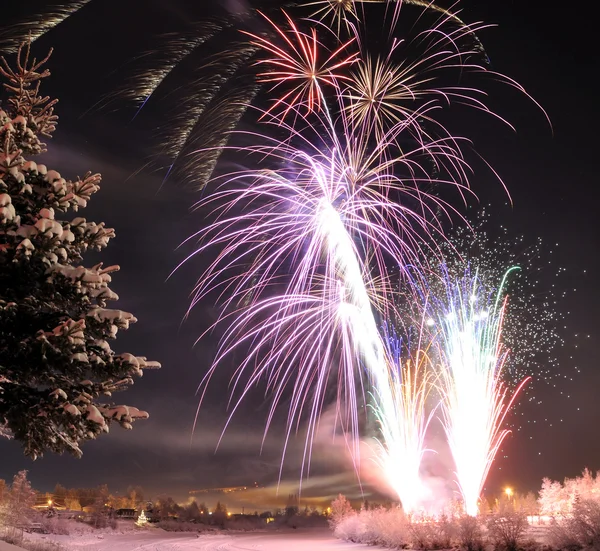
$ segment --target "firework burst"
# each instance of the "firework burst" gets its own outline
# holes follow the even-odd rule
[[[376,452],[376,460],[383,472],[386,480],[397,495],[407,515],[416,512],[422,504],[427,493],[427,489],[421,478],[421,466],[424,454],[428,451],[425,446],[425,436],[435,410],[428,402],[429,395],[434,385],[434,374],[428,349],[421,349],[419,341],[416,351],[411,351],[411,346],[403,346],[403,342],[394,332],[390,333],[384,330],[388,365],[390,370],[390,380],[386,389],[376,387],[373,392],[371,407],[380,430],[380,437],[377,441]]]
[[[256,63],[268,67],[268,71],[257,74],[259,82],[274,83],[270,91],[284,84],[291,88],[276,100],[271,108],[267,110],[266,115],[284,105],[282,118],[302,104],[308,112],[322,109],[325,96],[321,86],[337,87],[339,82],[349,78],[339,70],[357,62],[358,51],[339,59],[342,53],[347,50],[354,40],[347,41],[334,51],[326,54],[328,58],[321,62],[320,56],[327,51],[317,38],[317,29],[311,28],[309,33],[302,32],[287,13],[283,12],[289,27],[289,31],[285,31],[266,16],[264,16],[273,28],[282,45],[275,41],[247,32],[254,43],[269,55]]]
[[[564,344],[560,329],[564,324],[564,317],[557,306],[566,293],[557,293],[557,279],[563,276],[565,268],[554,266],[555,247],[545,243],[540,237],[531,243],[523,236],[510,231],[506,226],[493,224],[488,207],[478,208],[477,212],[467,212],[468,224],[458,225],[445,232],[447,239],[439,241],[435,249],[437,253],[424,262],[427,282],[426,286],[433,296],[446,296],[444,281],[434,275],[440,272],[440,259],[443,259],[444,271],[450,279],[459,280],[464,277],[466,264],[472,271],[476,271],[481,288],[494,289],[503,278],[507,266],[518,266],[519,270],[512,271],[506,282],[505,292],[510,295],[510,304],[506,312],[502,336],[504,344],[510,353],[506,366],[506,382],[513,390],[524,377],[534,376],[536,383],[556,384],[557,378],[565,376],[559,368],[556,353]],[[411,319],[418,316],[420,312],[412,313],[409,307],[411,296],[403,301],[403,308]],[[528,390],[528,400],[534,399],[531,386]]]
[[[509,352],[502,344],[502,331],[508,299],[504,295],[505,280],[514,269],[508,271],[496,290],[487,289],[481,284],[477,272],[472,273],[467,269],[462,278],[455,280],[446,277],[443,282],[446,293],[439,301],[433,319],[438,332],[440,371],[440,385],[442,389],[442,420],[455,465],[456,482],[462,497],[466,513],[470,515],[477,515],[480,494],[496,454],[504,439],[510,431],[502,427],[505,418],[520,390],[528,379],[523,380],[513,393],[503,381],[505,365]]]
[[[352,30],[357,28],[358,16],[355,0],[319,0],[307,2],[305,5],[314,9],[310,17],[322,22],[335,31],[337,36],[341,38],[343,28],[348,35]]]

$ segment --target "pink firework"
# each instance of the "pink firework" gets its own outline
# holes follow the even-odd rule
[[[269,68],[258,76],[260,81],[273,83],[272,91],[281,86],[285,90],[266,113],[268,114],[283,107],[282,117],[286,116],[291,110],[299,105],[303,105],[307,112],[323,109],[324,96],[322,86],[337,87],[339,81],[349,79],[339,70],[357,62],[358,52],[344,54],[355,39],[349,40],[332,52],[327,52],[318,40],[316,28],[311,28],[309,34],[299,30],[298,25],[283,11],[290,28],[285,31],[265,15],[263,16],[275,30],[281,44],[255,34],[247,33],[253,40],[254,44],[261,48],[270,55],[257,63]]]

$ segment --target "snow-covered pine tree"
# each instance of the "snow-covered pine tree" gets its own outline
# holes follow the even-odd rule
[[[82,256],[87,250],[103,250],[114,235],[114,230],[79,217],[63,221],[62,214],[85,207],[93,194],[99,190],[100,174],[89,174],[72,182],[28,158],[46,150],[41,137],[51,137],[58,121],[54,111],[56,101],[39,95],[40,82],[50,74],[43,66],[51,54],[39,62],[31,58],[29,43],[19,49],[15,69],[0,57],[0,76],[4,81],[6,101],[0,104],[0,428],[22,443],[26,454],[35,458],[47,450],[59,453],[66,451],[81,457],[81,443],[109,430],[112,420],[129,429],[133,420],[147,418],[149,414],[134,407],[120,406],[105,402],[116,391],[123,390],[133,383],[133,376],[142,376],[144,369],[159,368],[160,364],[132,354],[115,354],[109,344],[120,329],[126,329],[137,320],[132,314],[105,306],[119,297],[109,288],[111,276],[120,267],[96,265],[89,268],[82,266]]]

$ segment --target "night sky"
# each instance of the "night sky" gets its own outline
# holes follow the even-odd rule
[[[203,8],[178,0],[150,0],[140,12],[127,12],[141,3],[101,2],[102,8],[92,8],[97,1],[35,43],[38,56],[55,47],[49,66],[53,74],[43,91],[59,98],[60,123],[43,162],[68,178],[91,170],[103,173],[103,186],[82,215],[115,228],[117,236],[97,260],[122,266],[111,287],[122,297],[115,306],[134,313],[140,322],[120,334],[113,348],[161,361],[163,369],[149,372],[129,390],[114,399],[150,411],[150,420],[137,422],[131,432],[114,427],[110,434],[83,446],[83,459],[49,455],[34,462],[24,457],[18,443],[0,440],[0,478],[10,479],[18,469],[28,468],[34,488],[50,491],[57,482],[69,487],[103,484],[121,492],[130,484],[143,485],[153,496],[163,491],[183,500],[192,489],[258,484],[266,489],[226,500],[228,504],[271,503],[280,468],[282,419],[278,419],[260,451],[268,402],[259,390],[244,403],[215,455],[216,444],[226,419],[228,370],[213,380],[192,441],[191,432],[198,403],[195,391],[213,357],[216,343],[210,337],[193,346],[198,335],[216,318],[211,303],[203,303],[184,321],[190,294],[203,259],[188,262],[167,281],[167,277],[191,249],[177,246],[204,223],[200,214],[189,211],[200,195],[172,180],[162,185],[163,173],[137,172],[148,156],[150,116],[131,121],[136,109],[116,103],[102,110],[93,105],[114,87],[116,69],[128,64],[126,45],[138,40],[151,46],[153,33],[169,31],[168,21],[202,17]],[[494,85],[491,105],[516,127],[516,133],[487,117],[466,113],[452,124],[453,131],[472,138],[475,150],[499,172],[514,201],[511,207],[499,182],[477,161],[472,183],[483,204],[491,204],[494,218],[531,244],[540,236],[552,251],[551,265],[541,277],[542,287],[568,293],[556,306],[565,315],[560,332],[566,344],[556,352],[561,372],[551,383],[535,379],[531,385],[540,404],[524,402],[512,418],[519,430],[509,436],[500,459],[493,468],[486,487],[492,493],[508,482],[519,491],[538,490],[543,476],[558,479],[579,474],[584,467],[600,470],[600,443],[594,430],[600,418],[600,379],[595,346],[598,335],[600,215],[593,169],[597,159],[595,132],[600,118],[593,81],[598,60],[593,56],[591,21],[578,6],[566,4],[555,10],[543,2],[478,2],[462,1],[462,17],[468,21],[482,20],[494,26],[479,33],[494,70],[516,79],[548,113],[552,129],[532,102],[508,88]],[[331,447],[326,437],[315,444],[312,475],[304,488],[305,496],[327,496],[341,491],[354,496],[360,494],[342,445]],[[293,443],[283,472],[282,497],[297,490],[302,435]],[[35,11],[43,2],[21,2],[9,8],[8,20]],[[567,269],[558,279],[554,276],[558,267]],[[97,258],[90,254],[85,264],[92,265]],[[205,5],[209,14],[211,2],[186,2]]]

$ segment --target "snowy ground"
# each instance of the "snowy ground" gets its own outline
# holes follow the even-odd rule
[[[20,548],[2,541],[0,541],[0,551],[19,551],[22,549]]]
[[[227,532],[208,534],[200,534],[177,532],[167,532],[160,529],[152,528],[138,532],[95,535],[91,534],[63,536],[55,535],[39,535],[34,538],[60,542],[67,551],[238,551],[347,551],[376,550],[376,547],[342,542],[333,538],[329,529],[306,529],[240,533]]]

